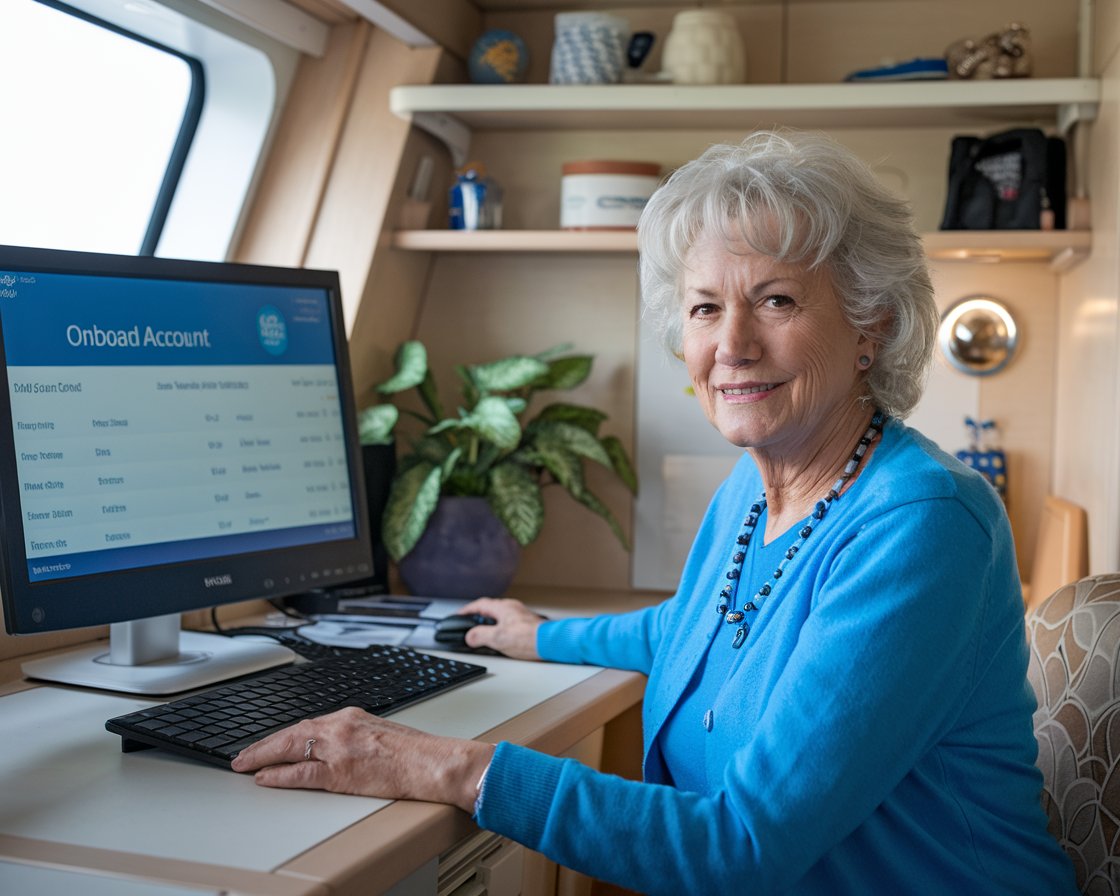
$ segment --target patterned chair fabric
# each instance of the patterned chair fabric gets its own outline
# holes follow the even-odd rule
[[[1049,828],[1073,860],[1081,892],[1095,896],[1120,896],[1120,573],[1086,578],[1057,590],[1027,621],[1030,644],[1029,678],[1040,704],[1033,720],[1039,745],[1038,765],[1044,776],[1043,804],[1049,819]]]

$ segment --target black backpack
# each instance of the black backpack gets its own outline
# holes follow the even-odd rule
[[[1048,137],[1036,127],[1010,130],[984,138],[973,136],[953,137],[949,166],[949,183],[941,230],[997,230],[1040,229],[1041,212],[1048,207],[1054,212],[1054,229],[1064,229],[1066,225],[1066,147],[1062,138]]]

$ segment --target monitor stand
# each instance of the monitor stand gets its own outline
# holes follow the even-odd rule
[[[23,663],[22,670],[26,677],[52,682],[146,695],[167,695],[201,687],[287,663],[294,659],[294,653],[281,645],[191,631],[180,631],[180,618],[177,614],[111,624],[109,649],[102,643]]]

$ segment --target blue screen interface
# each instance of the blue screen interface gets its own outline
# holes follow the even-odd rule
[[[0,324],[7,369],[28,576],[34,582],[352,538],[356,531],[327,290],[292,286],[146,279],[91,275],[0,272]]]

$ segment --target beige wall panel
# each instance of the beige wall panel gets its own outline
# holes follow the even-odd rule
[[[393,354],[397,346],[414,335],[417,315],[426,290],[432,259],[429,253],[399,251],[387,246],[393,229],[405,226],[401,219],[408,196],[422,160],[426,157],[432,160],[432,180],[426,198],[431,203],[426,226],[436,228],[445,226],[447,211],[446,195],[453,175],[446,146],[419,128],[411,128],[403,148],[397,176],[393,178],[382,229],[350,335],[351,363],[358,406],[362,407],[378,400],[373,387],[389,375]],[[429,78],[440,82],[462,67],[449,54],[441,53]]]
[[[788,82],[836,82],[852,71],[878,65],[884,59],[903,61],[916,57],[938,56],[957,38],[980,38],[1016,20],[1030,27],[1035,50],[1034,77],[1067,77],[1076,75],[1078,0],[944,0],[900,0],[888,3],[875,0],[848,3],[822,2],[789,3]]]
[[[541,395],[541,401],[566,400],[596,406],[610,415],[601,432],[617,435],[632,453],[634,442],[633,400],[637,310],[637,287],[634,257],[626,255],[563,256],[516,254],[481,257],[448,254],[438,258],[418,323],[418,336],[427,344],[446,405],[458,398],[457,382],[450,368],[456,363],[485,361],[515,353],[534,353],[564,342],[596,357],[591,379],[576,391]],[[555,488],[546,489],[546,523],[540,538],[526,550],[515,584],[542,584],[576,587],[628,587],[630,558],[601,519]],[[589,469],[589,486],[615,513],[627,532],[630,528],[630,500],[628,492],[600,470]]]
[[[299,8],[322,21],[332,24],[336,24],[354,20],[357,16],[353,9],[340,0],[286,0],[290,4]]]
[[[1050,487],[1055,393],[1054,382],[1057,347],[1057,277],[1043,264],[976,264],[944,263],[932,267],[939,306],[943,308],[968,295],[987,294],[1004,302],[1019,326],[1020,342],[1019,352],[1007,368],[991,376],[973,378],[979,387],[978,412],[982,419],[995,419],[1000,435],[1000,441],[1008,457],[1008,511],[1016,541],[1020,570],[1025,576],[1029,572],[1033,558],[1039,508]],[[955,414],[960,435],[955,442],[941,446],[951,452],[967,445],[963,419],[968,410],[944,408],[945,414]],[[935,364],[947,367],[939,352]],[[962,373],[951,371],[954,377],[966,377]]]
[[[388,87],[399,82],[430,83],[441,53],[437,48],[410,50],[383,31],[373,29],[355,87],[351,110],[346,121],[305,258],[306,266],[339,270],[348,329],[369,286],[370,265],[386,222],[390,199],[400,170],[404,146],[409,137],[410,125],[388,111]]]
[[[561,170],[565,161],[594,158],[647,160],[660,163],[665,173],[700,154],[713,143],[740,141],[746,134],[741,131],[638,131],[478,132],[471,147],[472,157],[481,160],[505,190],[504,225],[507,229],[549,229],[559,226]],[[900,131],[844,130],[832,134],[877,170],[884,183],[898,194],[907,197],[914,205],[916,225],[921,232],[937,230],[944,206],[949,148],[954,130],[930,128]]]
[[[333,27],[325,56],[320,59],[302,58],[257,190],[234,258],[240,262],[301,266],[316,221],[321,198],[333,166],[336,148],[350,107],[354,84],[371,30],[367,24],[358,24]]]
[[[1094,5],[1094,19],[1090,32],[1090,41],[1092,48],[1092,57],[1090,63],[1092,73],[1096,74],[1107,71],[1113,66],[1115,58],[1120,47],[1120,3],[1115,0],[1099,0]]]
[[[481,13],[469,0],[378,0],[380,4],[396,13],[434,41],[461,59],[465,60],[473,43],[483,30]],[[428,83],[424,82],[405,82],[400,83]]]
[[[1054,492],[1087,508],[1089,521],[1090,573],[1103,573],[1120,569],[1120,397],[1118,391],[1120,334],[1117,303],[1120,296],[1120,236],[1118,232],[1120,171],[1120,58],[1111,52],[1109,68],[1103,73],[1103,98],[1098,119],[1088,128],[1090,169],[1089,190],[1092,203],[1093,252],[1090,258],[1063,278],[1060,309],[1061,348],[1058,359],[1054,478]],[[1109,43],[1116,46],[1116,32]]]
[[[433,260],[428,253],[405,252],[384,248],[378,251],[371,269],[370,288],[357,313],[350,339],[351,367],[357,404],[361,408],[381,401],[374,387],[388,376],[392,369],[392,359],[397,346],[414,335],[419,303],[418,298],[423,293]]]

